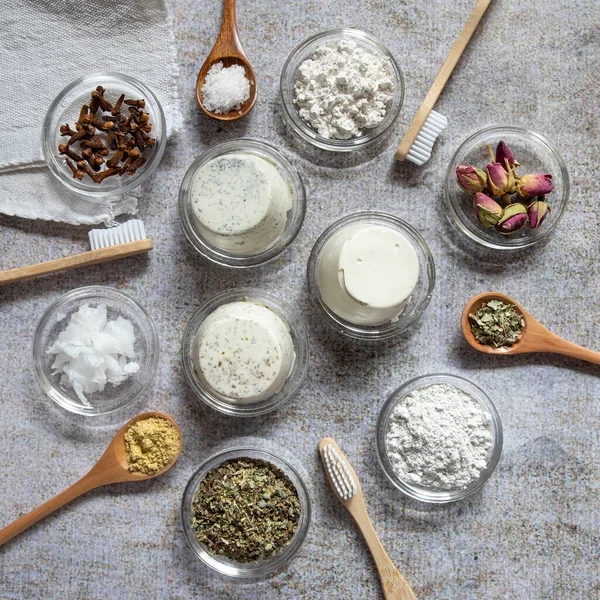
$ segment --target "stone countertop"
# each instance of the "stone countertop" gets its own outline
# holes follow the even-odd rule
[[[474,353],[461,338],[458,316],[472,294],[492,289],[511,294],[556,334],[600,351],[599,219],[596,163],[599,155],[600,9],[595,1],[536,0],[528,3],[493,2],[436,108],[451,121],[424,168],[395,164],[392,154],[472,8],[473,0],[419,2],[366,0],[352,2],[239,0],[239,33],[258,77],[259,100],[248,118],[227,125],[208,120],[197,108],[194,92],[196,74],[217,35],[222,7],[217,1],[174,0],[172,4],[186,133],[170,146],[158,171],[144,187],[139,213],[156,245],[151,255],[18,284],[0,290],[1,417],[0,488],[1,527],[73,483],[95,462],[122,422],[144,409],[160,409],[174,416],[184,433],[184,453],[175,468],[156,481],[110,486],[87,494],[0,548],[0,598],[241,599],[369,599],[382,597],[374,566],[357,529],[327,486],[316,450],[320,437],[334,436],[359,474],[373,523],[393,561],[413,586],[419,600],[544,599],[600,599],[600,367],[548,354],[497,358]],[[286,569],[263,581],[248,583],[228,582],[208,572],[187,548],[178,518],[183,486],[196,466],[214,450],[249,440],[284,453],[304,474],[313,503],[312,525],[305,545]],[[183,327],[199,304],[217,292],[245,284],[280,293],[297,307],[308,325],[313,350],[308,377],[299,394],[280,411],[260,418],[234,419],[213,412],[193,397],[181,374],[180,341]],[[437,282],[431,305],[415,328],[391,342],[361,346],[329,331],[308,301],[304,269],[315,237],[339,215],[375,208],[391,212],[415,225],[427,241],[437,264]],[[211,144],[243,135],[271,142],[296,163],[308,189],[308,215],[297,241],[272,263],[257,269],[232,272],[203,264],[180,233],[176,207],[177,190],[188,164]],[[157,321],[161,342],[160,366],[151,390],[133,407],[105,420],[76,418],[52,405],[36,382],[29,354],[35,325],[48,305],[66,291],[88,284],[112,285],[135,296]],[[448,372],[465,376],[484,388],[495,402],[504,424],[504,452],[498,469],[477,496],[449,506],[428,506],[406,499],[387,482],[377,463],[374,446],[376,415],[389,393],[409,378],[432,372]],[[278,100],[278,79],[285,58],[297,43],[320,30],[355,25],[377,35],[397,57],[406,78],[406,102],[387,146],[367,160],[307,153],[283,127]],[[444,217],[441,199],[444,172],[456,146],[477,129],[493,123],[521,125],[542,133],[555,143],[571,170],[572,190],[569,208],[551,240],[511,256],[492,255],[465,242]],[[85,250],[86,229],[0,217],[0,266],[7,269]]]

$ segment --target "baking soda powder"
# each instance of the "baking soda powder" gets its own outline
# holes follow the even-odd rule
[[[354,41],[342,40],[334,44],[324,45],[317,48],[312,57],[304,61],[299,67],[294,88],[295,97],[294,101],[298,108],[300,117],[306,121],[324,138],[348,139],[362,135],[365,129],[371,129],[377,127],[385,117],[387,106],[393,97],[395,85],[392,67],[387,57],[373,54],[363,49]]]
[[[415,390],[397,404],[390,415],[389,428],[386,435],[386,449],[392,467],[398,476],[406,482],[426,487],[447,490],[462,489],[475,480],[486,467],[488,453],[492,445],[492,424],[488,413],[483,410],[478,400],[456,387],[446,384],[433,384]]]

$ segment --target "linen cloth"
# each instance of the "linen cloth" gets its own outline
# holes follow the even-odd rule
[[[128,74],[148,85],[158,97],[165,113],[168,136],[177,133],[181,126],[177,84],[178,70],[173,34],[164,0],[141,0],[90,2],[83,0],[62,0],[51,2],[40,0],[26,0],[17,4],[10,0],[0,0],[0,147],[0,212],[31,219],[55,220],[75,224],[110,223],[118,214],[135,212],[138,200],[133,196],[90,201],[75,192],[68,191],[56,181],[44,164],[40,141],[43,120],[47,109],[58,93],[73,80],[85,74],[110,70]]]

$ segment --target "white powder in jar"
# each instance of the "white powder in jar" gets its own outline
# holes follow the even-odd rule
[[[204,107],[209,111],[218,114],[225,114],[233,110],[240,110],[242,103],[249,99],[250,95],[250,81],[247,79],[244,67],[236,64],[225,68],[222,62],[217,62],[211,67],[206,76],[204,84],[201,91]]]
[[[329,139],[348,139],[361,136],[365,130],[377,127],[385,117],[388,105],[393,98],[395,87],[394,73],[389,59],[385,56],[374,54],[362,48],[353,40],[341,40],[336,43],[320,46],[315,51],[311,58],[304,61],[299,67],[294,88],[294,101],[298,108],[300,117],[306,121],[323,137]]]
[[[398,403],[391,412],[388,430],[386,434],[386,450],[393,469],[400,478],[406,482],[430,488],[445,490],[462,489],[476,479],[487,464],[487,456],[492,444],[492,424],[488,413],[483,410],[477,399],[456,387],[446,384],[433,384],[415,390]]]

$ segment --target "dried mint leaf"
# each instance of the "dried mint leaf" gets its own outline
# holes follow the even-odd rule
[[[483,303],[477,311],[468,315],[471,322],[471,330],[478,343],[499,348],[513,345],[520,340],[522,330],[525,325],[525,320],[513,304],[507,304],[498,299],[494,299]]]
[[[277,554],[290,542],[297,530],[300,516],[300,502],[296,488],[286,475],[272,463],[258,459],[240,458],[227,461],[209,471],[198,487],[192,506],[192,526],[197,540],[205,546],[210,553],[241,563],[254,562]]]

